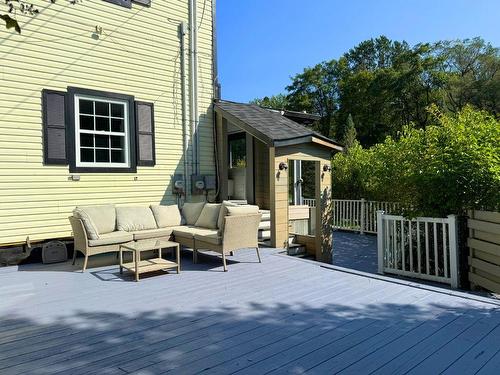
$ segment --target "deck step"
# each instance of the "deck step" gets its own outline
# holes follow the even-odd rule
[[[264,212],[260,211],[260,212],[262,215],[261,221],[270,221],[271,219],[271,217],[270,212]]]
[[[259,240],[267,240],[271,238],[271,231],[269,230],[259,230]]]
[[[287,251],[288,255],[296,256],[305,255],[306,253],[306,249],[304,245],[298,244],[289,244]]]
[[[269,221],[261,221],[259,224],[259,230],[270,230],[271,228],[271,222]]]

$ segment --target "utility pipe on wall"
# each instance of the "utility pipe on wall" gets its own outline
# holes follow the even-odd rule
[[[188,140],[188,128],[187,119],[188,115],[187,110],[187,99],[186,76],[185,42],[185,36],[187,32],[187,26],[185,22],[182,22],[179,26],[180,50],[180,62],[181,78],[182,112],[182,122],[183,150],[184,182],[184,187],[186,194],[189,190],[188,185],[189,179],[188,156],[188,149],[189,145]]]
[[[199,139],[198,128],[199,124],[198,117],[198,73],[197,40],[197,4],[196,0],[189,0],[189,20],[190,42],[190,51],[189,55],[190,61],[190,73],[189,77],[190,81],[190,127],[191,133],[193,174],[199,174]]]

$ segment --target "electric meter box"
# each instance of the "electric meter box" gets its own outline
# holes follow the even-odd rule
[[[195,195],[204,194],[205,190],[205,183],[204,176],[200,175],[192,175],[191,178],[191,191],[193,195]]]
[[[184,185],[184,176],[181,174],[176,174],[172,176],[172,190],[174,194],[182,194],[184,193],[186,188]]]

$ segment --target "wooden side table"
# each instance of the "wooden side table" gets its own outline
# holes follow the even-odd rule
[[[153,239],[145,239],[121,244],[119,249],[120,273],[122,274],[124,268],[134,273],[136,282],[139,281],[140,274],[143,273],[166,269],[175,268],[177,269],[177,273],[180,273],[180,245],[175,242],[165,240]],[[174,262],[162,258],[162,248],[170,248],[173,247],[176,249],[176,261]],[[153,250],[158,250],[158,257],[141,261],[141,252]],[[123,251],[128,251],[132,252],[132,262],[123,263]]]

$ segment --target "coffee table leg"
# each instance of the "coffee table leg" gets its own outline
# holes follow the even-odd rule
[[[180,246],[181,245],[177,244],[176,249],[176,256],[177,268],[177,272],[180,273]]]
[[[136,252],[134,252],[135,266],[135,281],[138,282],[139,280],[139,269],[138,264],[140,257],[140,253]]]
[[[119,258],[120,270],[120,274],[123,274],[123,266],[122,268],[123,262],[123,255],[122,248],[120,245],[119,250]]]

